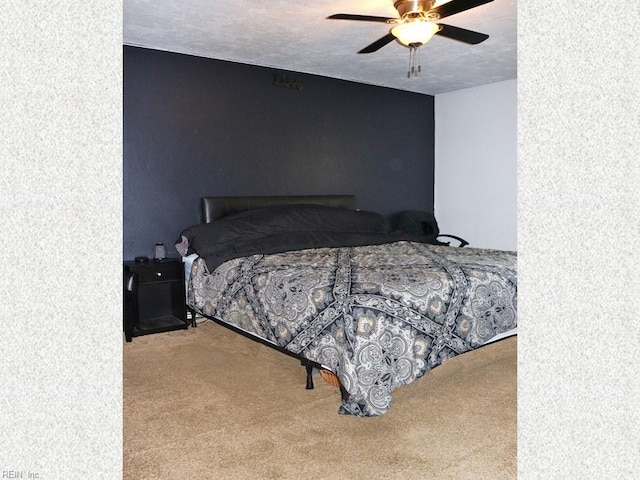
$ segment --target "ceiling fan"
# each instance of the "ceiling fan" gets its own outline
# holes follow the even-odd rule
[[[364,21],[396,24],[387,34],[359,51],[359,54],[370,53],[374,52],[396,39],[401,43],[414,51],[420,46],[428,42],[433,35],[437,35],[469,44],[477,44],[486,40],[489,35],[437,22],[441,19],[485,4],[494,0],[454,0],[434,7],[436,0],[394,0],[394,6],[399,14],[399,18],[391,18],[375,16],[338,13],[326,18],[330,19]]]

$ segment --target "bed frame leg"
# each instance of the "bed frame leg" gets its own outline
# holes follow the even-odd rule
[[[349,394],[344,388],[341,384],[340,387],[341,397],[343,402],[348,400],[349,396]]]
[[[187,307],[187,310],[189,314],[188,317],[190,317],[191,322],[191,327],[195,328],[196,326],[197,328],[196,318],[196,314],[195,310],[190,308],[191,307]]]
[[[306,367],[307,374],[306,379],[306,388],[307,390],[314,389],[313,379],[312,376],[313,370],[313,366],[304,362],[301,363]]]

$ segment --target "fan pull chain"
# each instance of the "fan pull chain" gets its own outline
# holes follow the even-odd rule
[[[416,77],[420,71],[421,73],[421,68],[419,56],[419,48],[421,44],[409,44],[410,55],[409,64],[409,69],[407,74],[407,78]]]

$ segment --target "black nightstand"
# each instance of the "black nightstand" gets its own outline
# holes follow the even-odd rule
[[[129,342],[136,336],[188,328],[187,311],[185,300],[184,268],[182,262],[178,259],[166,259],[160,262],[151,260],[147,263],[137,263],[133,261],[125,261],[123,270],[124,290],[124,329],[126,341]]]

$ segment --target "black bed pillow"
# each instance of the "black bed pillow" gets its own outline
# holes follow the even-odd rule
[[[336,207],[313,205],[285,205],[247,211],[221,218],[210,223],[193,226],[183,231],[176,245],[179,252],[184,256],[210,249],[215,246],[247,241],[275,234],[290,232],[313,232],[387,233],[390,229],[385,216],[375,212],[345,209]]]
[[[433,236],[437,236],[438,232],[430,222],[427,222],[423,221],[422,223],[421,221],[422,232],[424,235]]]

